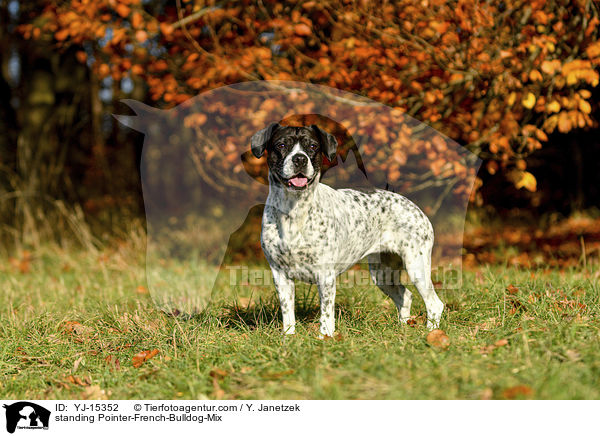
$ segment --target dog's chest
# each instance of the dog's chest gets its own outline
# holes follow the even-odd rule
[[[271,266],[286,271],[291,278],[312,282],[315,278],[315,272],[323,266],[334,262],[335,256],[333,244],[327,237],[327,229],[332,227],[333,223],[323,215],[316,219],[307,216],[303,217],[291,216],[275,212],[267,207],[264,212],[261,239],[263,250]]]

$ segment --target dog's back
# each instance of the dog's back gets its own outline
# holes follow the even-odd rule
[[[338,275],[370,254],[384,252],[404,253],[405,251],[430,250],[433,243],[433,229],[425,214],[413,203],[401,195],[388,191],[376,189],[370,190],[341,189],[337,190],[319,182],[313,195],[301,196],[291,209],[284,211],[279,208],[277,202],[268,200],[263,217],[262,245],[267,257],[279,263],[283,257],[287,265],[281,265],[291,269],[299,268],[304,271],[308,264],[312,267],[332,268]],[[307,274],[300,274],[296,278],[305,279]]]

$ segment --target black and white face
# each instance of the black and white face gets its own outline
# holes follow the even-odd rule
[[[273,181],[282,185],[288,190],[304,190],[319,179],[323,153],[332,161],[335,157],[337,142],[333,136],[314,125],[309,127],[296,127],[282,126],[278,124],[273,124],[259,132],[252,137],[252,150],[255,156],[260,157],[266,149],[268,166]]]
[[[293,190],[304,190],[316,179],[320,171],[322,159],[320,140],[313,129],[304,127],[282,127],[274,131],[270,142],[267,146],[267,160],[270,172],[278,181],[286,187]]]

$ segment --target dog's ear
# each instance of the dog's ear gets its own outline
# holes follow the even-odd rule
[[[316,125],[312,124],[311,127],[315,132],[319,138],[321,145],[321,149],[323,153],[331,163],[335,159],[337,152],[337,146],[338,144],[335,136],[323,130]]]
[[[274,131],[278,127],[280,127],[279,123],[272,123],[265,128],[255,133],[251,138],[251,150],[253,154],[256,158],[260,158],[264,153],[266,146],[270,139]]]

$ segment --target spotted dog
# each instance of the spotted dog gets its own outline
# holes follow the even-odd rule
[[[411,292],[398,282],[390,282],[388,272],[395,269],[400,261],[425,302],[429,328],[438,327],[444,305],[436,294],[431,279],[431,252],[433,244],[433,228],[425,214],[413,203],[399,194],[377,189],[367,192],[350,189],[334,189],[320,182],[322,158],[323,154],[332,162],[336,155],[337,142],[334,136],[314,125],[307,127],[289,127],[273,123],[251,137],[251,151],[259,159],[266,151],[269,171],[269,192],[262,219],[261,245],[271,268],[282,311],[284,334],[295,333],[294,297],[295,291],[294,279],[317,284],[320,298],[320,333],[331,337],[335,329],[334,304],[336,289],[336,277],[363,258],[368,256],[371,276],[380,289],[392,299],[398,308],[400,322],[406,322],[409,317],[412,298]]]

